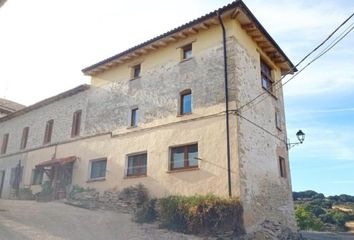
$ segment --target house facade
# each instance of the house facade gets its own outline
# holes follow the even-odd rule
[[[266,221],[295,230],[290,173],[288,157],[283,95],[281,85],[276,83],[282,76],[296,70],[291,62],[242,1],[237,1],[130,49],[84,69],[84,74],[91,76],[91,85],[83,85],[8,115],[0,118],[0,170],[3,174],[1,197],[9,198],[17,175],[19,187],[30,187],[33,192],[40,191],[40,184],[47,180],[51,181],[59,192],[66,191],[73,185],[94,188],[102,192],[106,190],[118,190],[140,183],[144,184],[154,196],[160,197],[172,194],[190,195],[211,193],[221,196],[238,196],[243,204],[245,225],[248,232],[258,231]],[[249,103],[261,93],[261,98],[256,102]],[[16,175],[16,168],[24,169]]]

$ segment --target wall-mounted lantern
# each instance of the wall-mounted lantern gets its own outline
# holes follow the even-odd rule
[[[287,149],[289,149],[295,146],[303,143],[305,139],[305,133],[301,130],[299,130],[296,134],[297,138],[299,142],[293,143],[288,142],[287,145]]]

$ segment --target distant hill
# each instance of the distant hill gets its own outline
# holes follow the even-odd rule
[[[325,197],[324,194],[309,190],[307,191],[297,192],[293,192],[293,197],[295,205],[295,214],[298,225],[301,230],[330,231],[347,231],[346,223],[354,221],[354,196],[344,194]]]

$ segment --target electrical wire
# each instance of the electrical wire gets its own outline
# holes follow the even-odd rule
[[[354,15],[354,13],[353,13],[332,32],[329,36],[318,45],[309,53],[302,59],[301,59],[299,63],[298,63],[286,73],[277,81],[272,85],[276,85],[284,79],[287,75],[287,74],[291,73],[302,63],[311,55],[315,52],[329,40],[333,35],[349,21]],[[268,92],[262,92],[262,93],[258,95],[254,98],[248,102],[236,109],[235,111],[240,112],[241,110],[255,101],[260,97],[267,93]],[[297,74],[301,72],[305,69],[301,69],[298,73],[293,76],[292,79],[296,76],[299,75]],[[289,81],[288,79],[287,83]]]

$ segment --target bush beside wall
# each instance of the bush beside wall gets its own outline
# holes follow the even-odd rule
[[[178,196],[171,196],[157,200],[156,207],[152,206],[155,204],[155,200],[150,200],[145,207],[136,212],[136,216],[139,215],[140,222],[148,222],[144,220],[152,221],[158,216],[161,223],[160,226],[174,231],[192,234],[205,235],[216,235],[227,232],[231,232],[235,235],[240,235],[244,233],[243,221],[242,217],[243,213],[242,207],[238,199],[234,198],[222,198],[211,195],[197,195],[192,197]]]

